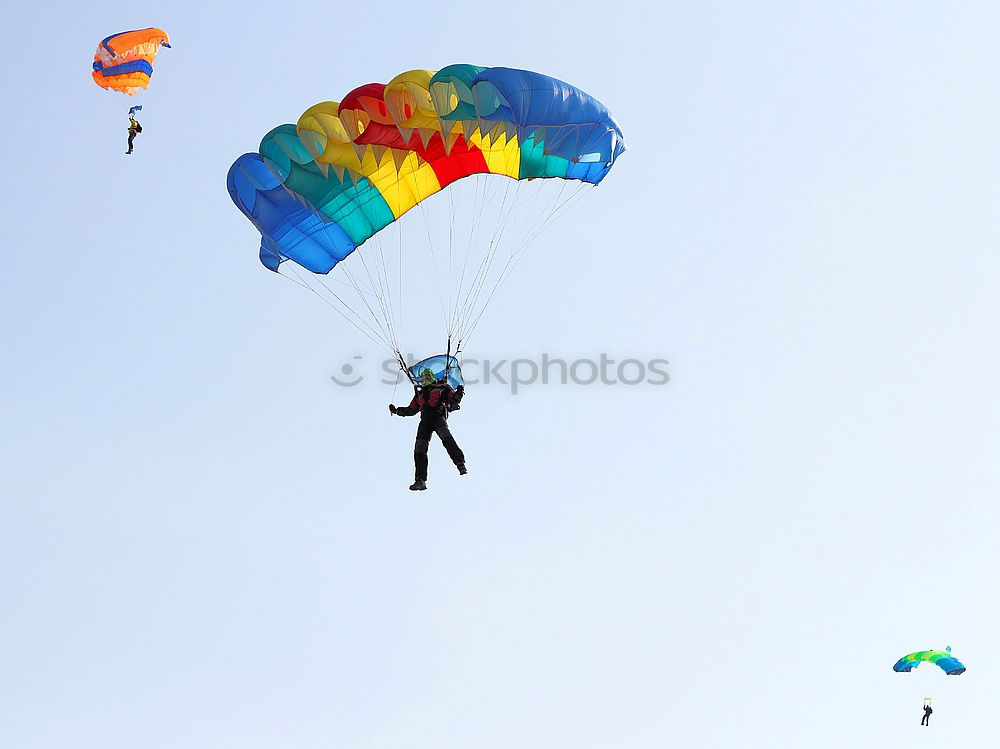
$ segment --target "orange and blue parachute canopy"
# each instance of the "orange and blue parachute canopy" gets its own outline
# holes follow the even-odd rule
[[[132,96],[138,89],[147,87],[153,71],[153,62],[161,46],[170,48],[168,35],[162,29],[150,28],[146,29],[121,32],[107,37],[101,41],[95,54],[92,73],[95,83],[103,88],[120,92]]]

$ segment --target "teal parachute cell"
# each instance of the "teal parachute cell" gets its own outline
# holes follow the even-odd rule
[[[262,139],[259,150],[266,163],[270,164],[287,190],[303,198],[320,213],[340,226],[357,246],[395,220],[392,212],[382,196],[366,178],[361,177],[354,179],[344,170],[339,178],[333,169],[321,170],[300,140],[294,125],[286,124],[274,129]]]

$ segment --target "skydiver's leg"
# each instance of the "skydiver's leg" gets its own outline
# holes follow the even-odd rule
[[[463,452],[452,435],[448,426],[447,421],[444,417],[438,417],[435,426],[435,431],[442,442],[454,464],[458,466],[465,463],[465,457]]]
[[[429,442],[434,430],[433,420],[425,418],[421,415],[417,430],[414,450],[415,478],[416,481],[426,481],[427,477],[428,463],[428,452]]]
[[[130,132],[128,136],[128,149],[127,153],[131,153],[133,149],[133,144],[135,133]]]

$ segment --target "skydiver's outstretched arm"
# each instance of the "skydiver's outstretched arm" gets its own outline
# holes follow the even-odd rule
[[[419,410],[417,397],[415,395],[408,406],[404,407],[398,407],[392,404],[389,405],[389,412],[395,415],[405,417],[415,415]]]

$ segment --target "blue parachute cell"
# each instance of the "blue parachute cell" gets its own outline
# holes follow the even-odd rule
[[[480,119],[488,121],[512,121],[525,130],[536,128],[544,130],[545,153],[576,161],[592,162],[600,165],[589,178],[575,174],[571,177],[598,183],[615,160],[626,148],[620,125],[604,105],[581,89],[553,77],[530,71],[500,67],[485,68],[472,79],[472,92],[477,104]]]
[[[290,259],[312,272],[326,274],[356,248],[354,243],[339,224],[330,221],[284,187],[278,178],[258,153],[248,153],[238,158],[231,167],[227,177],[227,187],[232,200],[262,234],[260,253],[261,263],[275,271],[284,259]]]

